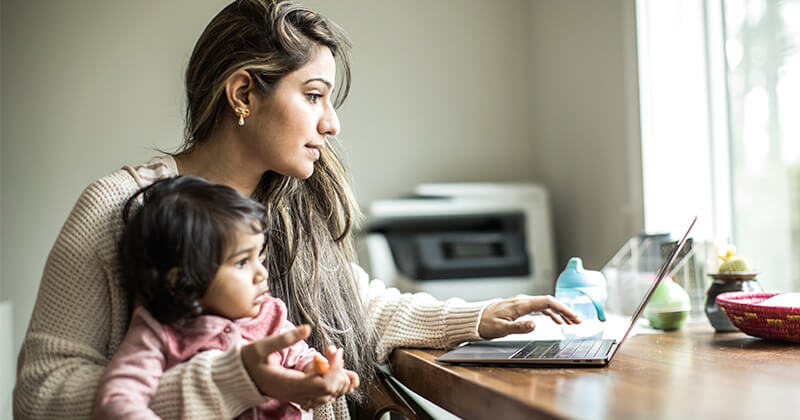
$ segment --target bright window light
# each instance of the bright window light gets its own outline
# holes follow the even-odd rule
[[[636,4],[640,78],[645,226],[648,231],[676,231],[676,226],[692,211],[705,221],[694,237],[735,244],[739,254],[749,258],[765,289],[780,291],[800,290],[800,117],[800,24],[800,0],[708,0],[699,2],[687,0],[638,0]]]

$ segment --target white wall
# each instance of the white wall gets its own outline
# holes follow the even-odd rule
[[[571,255],[582,255],[592,269],[608,259],[625,238],[641,229],[641,207],[636,191],[640,169],[629,145],[639,140],[630,120],[630,84],[635,82],[635,59],[631,56],[633,32],[632,0],[575,1],[543,0],[445,0],[429,1],[309,0],[305,3],[336,20],[352,37],[354,83],[351,97],[340,112],[342,134],[357,195],[362,203],[406,193],[422,181],[540,181],[552,191],[560,264]],[[0,296],[14,301],[14,342],[18,347],[28,323],[44,261],[60,227],[82,189],[93,180],[125,164],[142,162],[153,154],[152,147],[171,148],[179,143],[182,131],[182,73],[193,44],[205,24],[227,0],[186,0],[178,1],[2,0],[2,147],[0,155],[0,221],[2,258]]]

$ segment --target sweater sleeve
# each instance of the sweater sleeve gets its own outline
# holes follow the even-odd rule
[[[469,303],[457,298],[440,301],[425,293],[400,293],[396,288],[386,288],[381,280],[370,280],[363,268],[353,265],[355,272],[361,286],[361,294],[368,316],[373,323],[374,328],[378,335],[377,359],[382,362],[395,347],[446,348],[465,341],[482,339],[478,333],[478,324],[483,310],[491,301]]]
[[[151,409],[163,419],[208,419],[233,418],[249,408],[268,401],[268,397],[263,396],[247,372],[241,360],[241,351],[242,341],[225,351],[213,350],[201,352],[188,361],[168,369],[161,378],[158,389],[150,405]]]
[[[166,365],[167,345],[161,328],[143,315],[141,308],[137,308],[134,312],[129,329],[122,343],[114,355],[100,380],[95,399],[93,414],[93,419],[155,419],[159,418],[149,408],[150,401],[155,393]]]
[[[85,418],[90,416],[96,388],[106,365],[123,338],[127,328],[129,312],[126,298],[120,286],[116,243],[122,230],[121,209],[125,201],[140,187],[127,171],[118,171],[95,182],[84,191],[65,223],[48,257],[26,336],[18,359],[17,380],[14,391],[14,418],[21,419]],[[210,418],[233,417],[245,409],[265,401],[242,365],[239,346],[224,352],[214,351],[206,352],[168,370],[162,377],[150,408],[162,418]]]

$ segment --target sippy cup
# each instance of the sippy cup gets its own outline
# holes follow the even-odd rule
[[[581,258],[571,257],[566,268],[559,276],[557,280],[555,297],[568,306],[580,316],[582,320],[581,324],[567,325],[562,325],[562,331],[566,339],[589,339],[602,338],[606,318],[603,307],[607,299],[606,280],[602,273],[598,271],[584,270]]]

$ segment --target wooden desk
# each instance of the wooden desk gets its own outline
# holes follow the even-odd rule
[[[436,363],[433,359],[444,352],[439,350],[399,349],[394,351],[391,362],[395,377],[414,391],[464,419],[546,419],[561,418],[594,419],[800,419],[800,345],[762,340],[739,333],[715,333],[708,325],[696,325],[674,332],[629,337],[610,365],[604,368],[512,368],[459,366]]]

